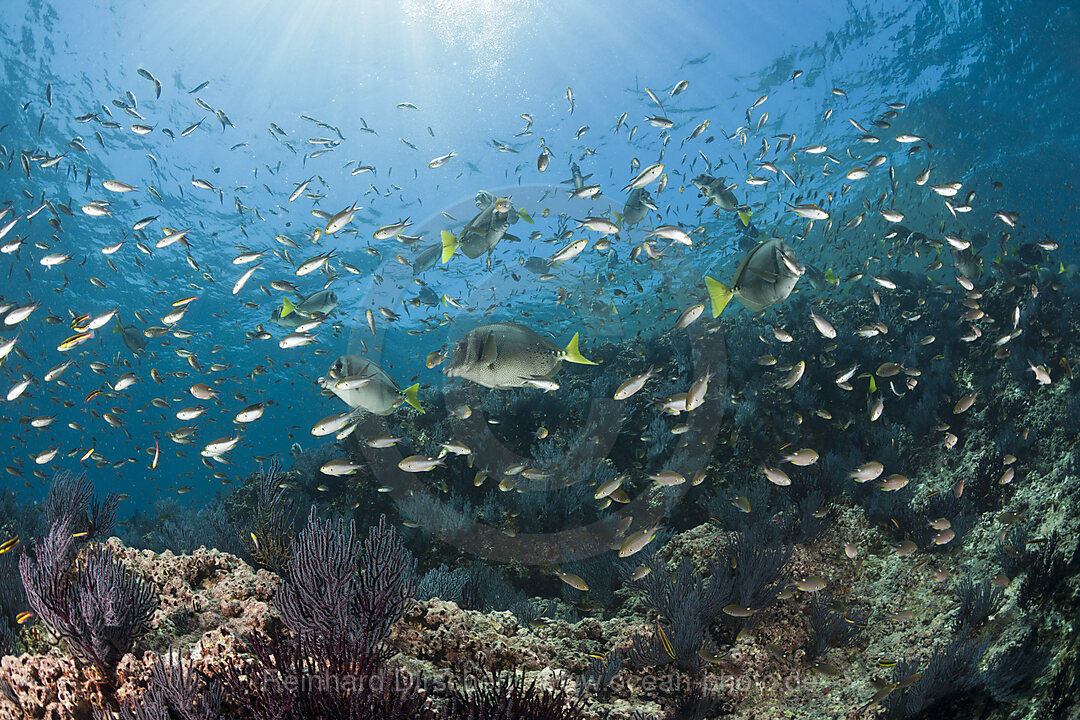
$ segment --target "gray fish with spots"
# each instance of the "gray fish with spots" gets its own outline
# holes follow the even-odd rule
[[[799,279],[806,273],[806,269],[798,263],[793,250],[778,238],[771,238],[752,249],[744,258],[737,268],[733,282],[728,286],[710,277],[704,278],[712,301],[714,318],[720,314],[734,295],[751,311],[756,313],[786,299],[794,288]]]
[[[620,227],[628,229],[646,218],[650,210],[656,210],[657,208],[648,190],[641,188],[635,188],[629,195],[625,203],[621,217]]]
[[[823,291],[829,288],[829,284],[827,280],[824,272],[809,263],[805,264],[806,277],[812,288],[817,291]]]
[[[381,416],[389,415],[404,402],[423,412],[418,399],[418,383],[402,391],[394,380],[380,367],[366,358],[356,355],[343,355],[336,360],[324,377],[319,378],[318,384],[336,395],[352,408],[366,411]],[[343,388],[338,385],[342,379],[358,377],[362,378],[371,377],[370,381],[358,387],[347,385]]]
[[[443,248],[441,244],[434,244],[426,248],[419,253],[412,263],[413,276],[418,275],[434,267],[439,260],[442,254]]]
[[[140,354],[144,351],[147,344],[147,340],[145,336],[132,325],[123,326],[117,318],[117,323],[113,332],[121,334],[121,337],[126,347],[134,354]]]
[[[699,190],[699,197],[707,197],[706,207],[714,204],[718,209],[731,212],[737,212],[740,206],[736,197],[727,184],[724,177],[715,178],[706,174],[700,174],[691,181]]]
[[[271,316],[270,321],[284,328],[294,328],[310,320],[325,317],[339,306],[339,301],[335,293],[331,290],[323,290],[311,294],[306,297],[301,296],[301,300],[294,303],[290,298],[285,298],[281,307],[275,308]]]
[[[983,271],[982,266],[981,257],[972,251],[970,247],[962,250],[952,249],[952,255],[954,263],[958,271],[963,277],[973,280],[979,278]]]
[[[448,377],[460,377],[489,388],[504,389],[528,386],[530,380],[537,378],[551,378],[557,371],[563,361],[581,364],[596,364],[583,356],[578,348],[579,335],[575,334],[566,348],[561,348],[549,339],[520,324],[505,322],[482,325],[470,331],[458,343],[454,350],[451,363],[444,371]]]
[[[445,230],[442,234],[442,262],[448,261],[458,247],[466,257],[474,259],[492,250],[504,236],[516,240],[518,239],[507,234],[508,227],[520,218],[507,198],[498,198],[489,192],[481,190],[477,194],[475,200],[480,212],[467,223],[457,238]]]

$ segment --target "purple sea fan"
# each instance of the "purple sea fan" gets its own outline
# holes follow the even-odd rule
[[[295,632],[342,632],[347,630],[350,602],[357,592],[358,569],[360,542],[356,540],[355,524],[342,521],[324,521],[318,518],[313,506],[306,529],[298,535],[292,546],[292,560],[288,568],[286,579],[278,591],[275,604],[283,620]]]
[[[415,571],[416,563],[411,554],[404,546],[383,514],[376,526],[370,527],[368,537],[362,544],[360,560],[359,592],[356,597],[355,610],[361,637],[373,646],[383,640],[389,633],[392,626],[402,615],[408,603],[416,595],[417,581]]]
[[[77,554],[70,517],[54,522],[47,537],[35,543],[33,556],[26,552],[20,557],[19,568],[29,603],[38,617],[54,636],[66,641],[78,658],[109,673],[114,671],[121,658],[148,629],[159,600],[152,587],[131,573],[110,549],[95,545],[88,546],[81,568],[71,570]]]
[[[480,685],[470,692],[462,688],[456,689],[442,720],[580,720],[583,716],[584,699],[574,699],[568,693],[564,684],[557,682],[553,689],[546,689],[538,686],[535,680],[527,685],[524,674],[507,673],[493,676],[490,681]]]
[[[357,636],[365,648],[374,649],[389,633],[391,626],[401,617],[407,603],[416,593],[415,561],[383,515],[362,542],[357,541],[354,522],[319,520],[313,508],[306,528],[293,543],[293,559],[289,565],[285,579],[275,599],[275,604],[284,622],[293,632]]]
[[[364,645],[359,636],[311,633],[293,634],[281,627],[276,627],[267,635],[256,633],[249,638],[247,645],[252,660],[227,665],[223,676],[228,702],[226,717],[248,717],[252,720],[425,720],[431,716],[417,682],[403,673],[383,667],[376,651]]]

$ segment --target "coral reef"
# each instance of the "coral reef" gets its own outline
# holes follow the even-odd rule
[[[128,570],[107,547],[91,545],[86,548],[72,577],[72,567],[77,558],[73,517],[67,516],[55,521],[46,537],[35,543],[33,554],[24,554],[20,560],[19,569],[29,604],[51,634],[68,645],[79,659],[106,673],[112,673],[123,656],[149,628],[149,621],[157,607],[157,597],[151,586]]]
[[[886,424],[865,420],[867,394],[839,388],[823,362],[805,370],[818,392],[782,392],[762,365],[732,367],[731,411],[720,416],[709,455],[684,466],[689,434],[656,408],[657,396],[628,402],[607,455],[573,425],[612,421],[602,402],[589,412],[594,392],[610,393],[612,385],[565,378],[573,409],[559,417],[555,398],[523,391],[482,393],[476,412],[513,421],[489,425],[493,450],[481,466],[451,461],[441,479],[397,497],[370,469],[328,492],[302,518],[296,510],[312,483],[271,463],[232,494],[198,511],[161,505],[157,527],[141,518],[125,527],[135,547],[102,536],[115,512],[83,477],[57,476],[42,515],[50,525],[7,511],[7,525],[26,533],[18,584],[12,556],[0,558],[7,582],[0,591],[9,655],[0,662],[0,707],[11,716],[41,718],[173,718],[181,705],[197,718],[443,718],[637,720],[641,718],[790,717],[937,717],[968,707],[972,716],[1016,719],[1068,716],[1080,685],[1071,661],[1080,523],[1074,513],[1046,511],[1046,500],[1080,493],[1074,430],[1046,419],[1073,409],[1068,379],[1033,393],[1021,366],[1000,362],[995,373],[975,372],[982,350],[954,347],[950,357],[959,369],[951,381],[925,372],[913,390],[888,402]],[[477,522],[512,540],[594,523],[609,535],[589,557],[555,545],[548,565],[495,564],[446,541],[468,537]],[[642,338],[640,355],[605,345],[595,354],[639,372],[658,365],[688,383],[694,381],[688,349],[666,334]],[[838,322],[895,324],[919,304],[913,292],[898,290],[884,306],[828,299],[816,309]],[[396,420],[415,451],[436,454],[456,436],[449,421],[409,412]],[[626,558],[616,529],[624,504],[657,518],[652,539]],[[796,435],[822,457],[807,466],[783,464],[791,485],[769,483],[762,468],[774,467]],[[672,489],[642,478],[669,466],[700,468],[703,482]],[[810,337],[804,349],[843,368],[860,361],[854,350]],[[759,320],[730,323],[731,347],[757,353]],[[873,340],[883,353],[913,339],[900,330]],[[964,415],[951,412],[957,395],[977,393],[980,400]],[[851,475],[873,460],[883,477],[860,483]],[[783,316],[810,311],[808,300],[795,296]],[[916,350],[904,349],[903,365],[929,362]],[[679,382],[657,383],[656,395],[680,393]],[[962,442],[938,442],[944,423]],[[984,288],[987,307],[1007,288]],[[942,336],[959,331],[935,320],[931,328]],[[236,555],[198,545],[232,543]],[[339,682],[359,677],[380,679],[374,686]],[[333,452],[362,453],[355,439]],[[774,346],[779,361],[793,360],[786,347]],[[1039,308],[1030,309],[1030,323],[1045,321]]]

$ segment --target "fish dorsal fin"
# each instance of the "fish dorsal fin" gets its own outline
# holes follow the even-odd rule
[[[489,332],[485,340],[482,353],[480,360],[480,364],[492,368],[498,357],[498,351],[496,343],[495,334]]]

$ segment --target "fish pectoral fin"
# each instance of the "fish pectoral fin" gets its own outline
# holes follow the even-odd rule
[[[480,363],[487,366],[489,369],[493,368],[498,356],[498,351],[494,333],[489,333],[485,341],[482,356],[481,354]]]
[[[280,315],[281,318],[285,318],[294,311],[296,307],[292,301],[287,297],[283,299],[283,304]]]
[[[781,277],[776,273],[771,272],[751,267],[747,267],[747,271],[751,272],[769,282],[774,283]]]
[[[714,318],[719,316],[723,311],[729,302],[734,293],[732,288],[706,275],[705,280],[707,289],[709,293],[712,306],[712,313]]]

